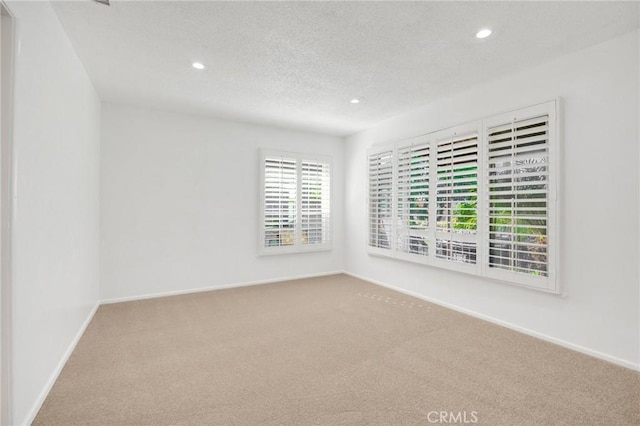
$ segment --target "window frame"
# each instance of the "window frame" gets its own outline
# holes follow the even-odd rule
[[[258,256],[326,251],[333,249],[333,164],[332,157],[328,155],[300,153],[267,149],[259,149],[259,194],[258,243]],[[296,183],[296,196],[294,232],[294,244],[285,246],[277,246],[269,247],[265,246],[266,233],[265,220],[265,162],[267,158],[279,158],[295,159]],[[324,243],[310,244],[302,244],[302,162],[315,162],[328,165],[329,171],[329,195],[328,199],[329,205],[329,217],[327,223],[327,239]]]
[[[560,176],[559,169],[561,149],[559,110],[561,100],[557,98],[552,100],[494,115],[460,125],[410,138],[372,146],[367,152],[367,250],[369,254],[387,257],[465,273],[518,286],[556,294],[561,293],[558,281],[559,223],[559,200]],[[488,175],[489,153],[488,134],[489,128],[507,121],[520,121],[547,114],[548,124],[546,147],[548,151],[547,212],[547,276],[543,277],[531,275],[523,272],[509,271],[489,266],[490,253],[489,248]],[[477,169],[476,242],[476,264],[466,263],[436,257],[437,195],[437,173],[438,141],[449,135],[459,135],[473,132],[477,135]],[[428,250],[426,255],[420,254],[408,253],[398,249],[399,239],[398,228],[400,227],[398,210],[400,179],[398,171],[399,157],[399,150],[424,141],[429,142],[429,184],[428,197],[429,213]],[[369,243],[371,230],[370,215],[371,202],[370,197],[370,158],[372,154],[392,151],[393,174],[392,179],[392,224],[389,249],[371,247]]]

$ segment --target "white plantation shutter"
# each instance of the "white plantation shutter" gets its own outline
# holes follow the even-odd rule
[[[435,258],[467,264],[476,264],[478,247],[477,240],[478,183],[479,163],[479,136],[478,125],[450,129],[437,133],[433,136],[437,159],[435,163],[436,192],[435,197]]]
[[[370,151],[368,157],[369,186],[368,193],[368,205],[369,209],[368,224],[368,244],[371,251],[387,251],[391,250],[392,226],[393,198],[394,185],[393,164],[393,148],[386,149],[375,149]]]
[[[302,223],[301,244],[312,245],[322,244],[328,242],[330,238],[330,164],[324,162],[303,160],[301,164],[302,169],[301,176],[301,217]]]
[[[396,157],[397,166],[396,227],[396,252],[405,253],[412,255],[427,256],[429,252],[429,214],[430,148],[429,139],[425,137],[420,137],[398,147]]]
[[[329,158],[324,157],[266,151],[261,151],[261,231],[259,245],[259,254],[287,253],[331,248],[331,220],[330,189],[331,163]]]
[[[558,149],[556,100],[391,144],[372,147],[367,153],[368,185],[368,252],[491,278],[555,293],[559,291],[557,283],[557,179]]]
[[[295,242],[295,231],[297,208],[297,173],[296,160],[292,158],[276,157],[264,157],[264,195],[263,199],[264,205],[263,225],[264,229],[264,247],[292,246]]]
[[[551,257],[554,253],[550,244],[554,239],[554,229],[555,194],[552,176],[552,163],[555,119],[554,103],[542,105],[489,119],[485,125],[487,167],[486,171],[487,227],[486,237],[488,274],[495,277],[549,290],[555,290],[555,277]]]

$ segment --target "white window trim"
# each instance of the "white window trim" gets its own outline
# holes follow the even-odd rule
[[[560,125],[559,112],[561,100],[557,98],[552,100],[489,117],[446,129],[407,139],[372,146],[367,152],[367,199],[366,218],[367,230],[365,243],[369,254],[393,258],[473,275],[554,294],[559,294],[560,290],[558,269],[560,224],[559,200],[560,178],[559,168],[561,151]],[[549,202],[547,236],[547,277],[541,277],[489,267],[489,256],[487,243],[489,235],[488,214],[485,198],[485,170],[489,154],[487,140],[489,126],[505,121],[522,120],[542,114],[549,114],[548,147],[549,155],[548,198]],[[435,224],[437,203],[436,196],[436,167],[430,165],[429,194],[429,252],[427,256],[404,252],[397,250],[397,225],[398,181],[397,160],[398,150],[427,140],[430,144],[430,160],[436,156],[435,141],[442,136],[455,133],[459,134],[476,131],[478,135],[478,175],[476,264],[468,264],[435,258]],[[386,151],[393,151],[392,225],[389,250],[369,246],[369,213],[370,206],[369,191],[369,156]]]
[[[292,152],[260,149],[259,160],[259,184],[260,190],[258,228],[258,255],[261,256],[325,251],[329,251],[333,249],[333,196],[334,192],[333,173],[333,166],[332,157],[327,155],[298,153]],[[296,222],[294,230],[294,245],[284,246],[265,247],[264,243],[265,239],[265,229],[264,225],[265,207],[265,159],[268,157],[284,157],[296,160],[296,172],[297,176],[296,183]],[[329,198],[329,216],[328,241],[320,244],[301,244],[301,238],[302,227],[301,222],[301,205],[302,197],[301,193],[302,171],[301,163],[304,161],[315,161],[328,164],[329,166],[330,187]]]

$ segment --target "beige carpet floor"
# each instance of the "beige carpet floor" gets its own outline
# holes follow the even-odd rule
[[[443,423],[502,425],[636,425],[640,424],[640,377],[639,373],[344,275],[333,276],[101,306],[69,360],[34,422],[38,425],[108,424],[171,425],[339,425],[423,425]]]

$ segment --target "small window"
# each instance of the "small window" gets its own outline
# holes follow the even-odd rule
[[[260,254],[290,253],[317,250],[327,250],[331,248],[331,200],[330,193],[331,161],[328,157],[269,151],[261,151],[261,213],[259,250]]]

